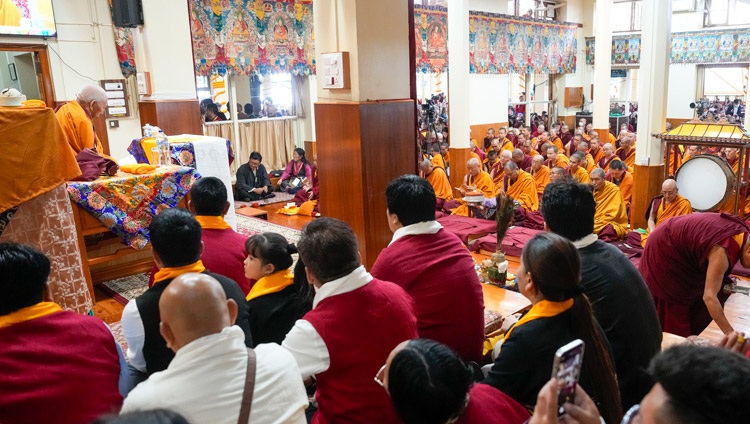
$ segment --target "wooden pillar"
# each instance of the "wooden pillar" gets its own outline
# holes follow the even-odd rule
[[[633,177],[634,181],[631,209],[631,229],[642,228],[647,228],[647,219],[645,215],[652,198],[661,192],[661,186],[663,182],[664,165],[655,165],[651,166],[635,164]]]

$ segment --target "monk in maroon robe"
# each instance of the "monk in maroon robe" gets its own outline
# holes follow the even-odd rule
[[[738,259],[746,267],[750,266],[750,245],[747,241],[750,230],[745,222],[732,215],[721,213],[701,213],[675,217],[666,221],[651,233],[640,264],[640,270],[653,296],[661,324],[664,331],[682,336],[698,335],[713,319],[726,335],[733,330],[723,311],[723,304],[728,296],[722,290],[723,285],[730,283],[729,274]]]

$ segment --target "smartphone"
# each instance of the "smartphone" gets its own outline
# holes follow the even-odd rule
[[[558,349],[555,354],[553,365],[552,377],[557,379],[560,388],[560,392],[558,398],[558,412],[561,416],[564,412],[562,407],[566,402],[573,403],[575,395],[576,386],[579,380],[581,370],[585,344],[582,340],[577,339]]]

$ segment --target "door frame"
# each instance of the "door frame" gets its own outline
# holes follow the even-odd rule
[[[41,69],[37,69],[37,76],[41,100],[45,102],[48,107],[55,107],[56,101],[54,90],[54,86],[50,66],[47,45],[43,44],[7,43],[0,43],[0,51],[16,51],[36,53],[37,62],[34,64]]]

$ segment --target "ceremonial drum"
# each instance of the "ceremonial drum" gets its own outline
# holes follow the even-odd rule
[[[716,211],[734,194],[735,174],[725,159],[711,154],[701,154],[691,158],[680,166],[675,174],[680,195],[688,199],[696,211],[705,212]]]

